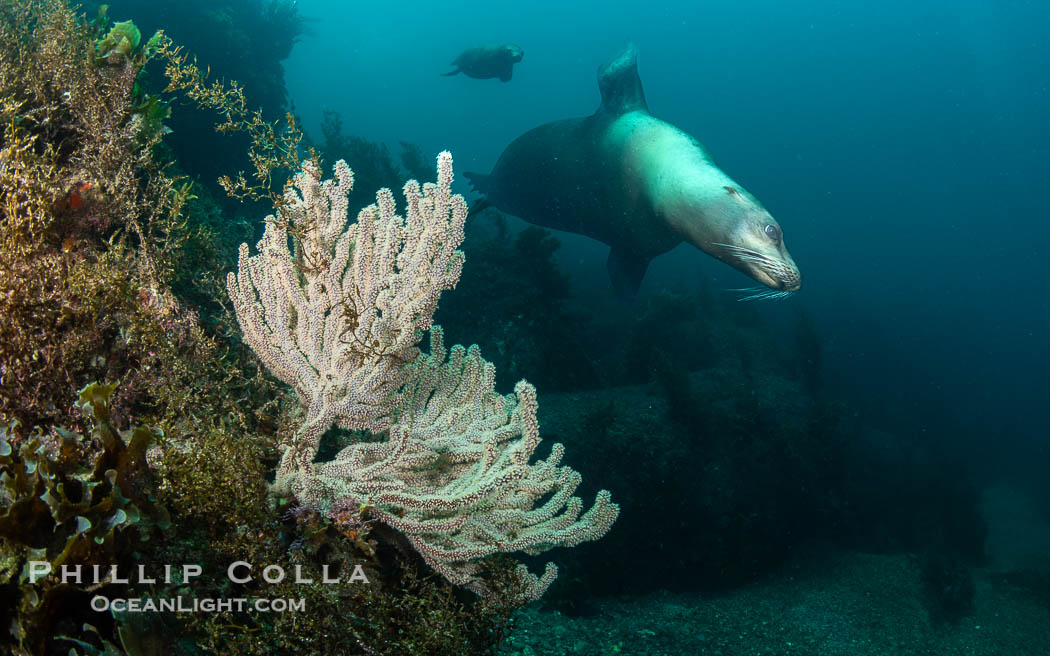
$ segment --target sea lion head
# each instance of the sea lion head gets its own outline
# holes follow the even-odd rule
[[[750,194],[730,179],[709,161],[704,161],[700,175],[691,174],[678,179],[679,184],[672,185],[674,202],[664,205],[669,219],[684,239],[710,255],[736,268],[771,290],[788,293],[801,289],[801,275],[786,247],[783,229],[765,208]]]
[[[724,196],[704,208],[705,220],[710,221],[714,228],[709,240],[698,245],[706,252],[740,270],[758,282],[774,290],[786,292],[796,292],[801,288],[801,274],[785,245],[783,229],[765,208],[751,195],[734,185],[723,185]]]
[[[509,61],[517,64],[519,62],[525,57],[525,51],[519,46],[509,42],[508,44],[500,46],[504,58]]]
[[[523,49],[517,45],[511,44],[507,44],[502,47],[505,56],[511,61],[515,63],[520,62],[523,57]]]
[[[761,297],[792,293],[801,289],[801,273],[786,248],[782,228],[760,202],[719,168],[702,145],[683,131],[642,111],[632,111],[615,120],[607,132],[623,141],[622,170],[628,188],[651,207],[658,221],[671,229],[676,238],[690,243],[704,252],[736,268],[771,290],[768,294],[756,294]]]

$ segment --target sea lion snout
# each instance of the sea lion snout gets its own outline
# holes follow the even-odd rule
[[[793,262],[760,257],[735,255],[729,262],[758,282],[771,289],[789,293],[795,292],[801,289],[801,274]]]
[[[762,253],[756,251],[746,257],[742,254],[737,255],[742,265],[741,269],[757,281],[772,289],[790,293],[801,289],[802,280],[801,273],[791,257],[781,243],[779,248]]]
[[[521,61],[523,57],[523,49],[516,45],[511,44],[511,45],[504,46],[505,51],[512,61],[516,63]]]
[[[764,211],[761,216],[753,217],[754,220],[742,221],[739,227],[726,242],[712,242],[709,252],[770,289],[790,294],[801,289],[802,278],[800,271],[786,248],[780,226]]]
[[[788,292],[795,292],[800,290],[802,285],[802,279],[799,271],[792,262],[790,267],[781,273],[779,277],[774,278],[777,283],[776,289]]]
[[[760,262],[755,263],[751,271],[747,271],[752,277],[773,289],[791,293],[801,289],[802,282],[801,273],[789,255],[787,259],[771,260],[764,259]]]

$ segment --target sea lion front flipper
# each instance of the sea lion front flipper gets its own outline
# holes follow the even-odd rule
[[[603,65],[598,72],[598,81],[602,102],[599,111],[606,111],[615,116],[638,110],[649,112],[637,69],[637,52],[633,43],[629,43],[621,53]]]
[[[468,209],[468,219],[473,217],[479,214],[492,205],[487,196],[491,188],[491,175],[469,172],[465,172],[464,174],[472,188],[482,196],[474,201]]]
[[[457,67],[457,68],[449,72],[441,74],[443,76],[452,76],[456,75],[461,72],[461,69]]]
[[[473,190],[480,194],[485,195],[489,195],[492,185],[492,175],[466,171],[464,175]]]
[[[636,295],[649,264],[650,258],[636,255],[627,251],[613,247],[610,251],[607,261],[607,269],[616,295],[621,298],[630,298]]]
[[[499,78],[502,82],[507,82],[512,79],[513,69],[513,64],[508,63],[505,70],[501,71]]]
[[[467,216],[468,220],[479,214],[492,206],[489,200],[485,197],[481,197],[473,202],[469,207]]]

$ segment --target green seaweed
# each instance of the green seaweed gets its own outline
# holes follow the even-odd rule
[[[140,50],[142,39],[141,31],[131,20],[115,22],[108,32],[96,40],[94,44],[97,63],[104,63],[114,65],[119,64],[126,60],[133,60],[137,64],[141,65],[158,50],[164,40],[163,31],[157,30]],[[108,22],[106,14],[108,6],[102,5],[93,26],[100,33]]]
[[[62,617],[67,601],[77,596],[79,585],[68,584],[52,577],[31,579],[30,561],[46,562],[53,574],[65,566],[116,563],[122,553],[148,540],[153,532],[170,528],[170,515],[151,493],[152,485],[146,459],[146,449],[160,434],[146,425],[119,432],[112,423],[109,402],[117,384],[92,383],[80,391],[77,404],[91,427],[85,434],[60,428],[48,434],[37,428],[24,439],[16,439],[14,425],[0,427],[0,581],[15,610],[11,631],[16,643],[15,653],[39,653],[54,634],[53,627]]]

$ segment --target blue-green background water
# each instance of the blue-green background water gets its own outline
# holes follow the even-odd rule
[[[452,150],[458,170],[487,171],[510,140],[544,121],[591,113],[599,103],[594,70],[630,39],[639,49],[639,68],[651,111],[699,138],[731,175],[759,197],[784,226],[787,243],[805,275],[803,292],[787,302],[760,308],[763,315],[782,316],[798,305],[811,310],[824,342],[826,377],[857,412],[886,427],[948,437],[968,426],[957,447],[985,459],[1049,457],[1045,447],[1046,374],[1050,369],[1050,309],[1046,289],[1050,217],[1046,202],[1050,151],[1050,9],[1042,2],[695,2],[363,3],[305,0],[298,3],[311,29],[285,64],[290,97],[309,128],[319,129],[322,107],[340,111],[350,132],[378,140],[417,142],[427,151]],[[517,42],[526,51],[511,83],[439,77],[460,50],[480,43]],[[642,293],[706,276],[720,289],[747,286],[747,280],[687,246],[654,260]],[[559,234],[578,300],[609,294],[604,268],[605,247],[583,238]]]

